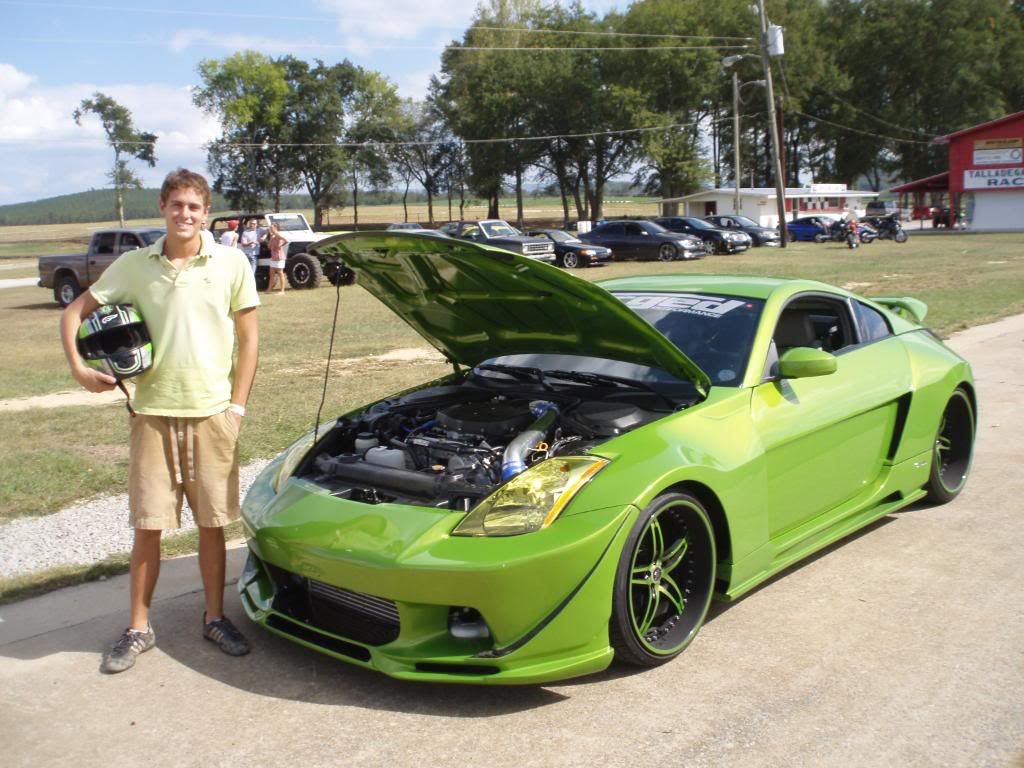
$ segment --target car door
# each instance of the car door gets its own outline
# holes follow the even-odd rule
[[[143,247],[143,243],[137,235],[133,233],[120,233],[116,250],[118,255],[133,250]]]
[[[626,225],[622,223],[610,223],[601,227],[599,231],[594,233],[594,237],[589,241],[611,248],[618,259],[627,259],[635,257],[626,236]]]
[[[754,388],[751,404],[753,423],[763,446],[770,536],[783,549],[814,533],[802,527],[833,510],[841,518],[844,504],[855,505],[858,496],[869,494],[883,476],[901,411],[901,399],[911,388],[909,365],[904,348],[894,336],[862,342],[862,336],[844,298],[814,295],[801,297],[787,305],[776,327],[769,357],[794,346],[819,347],[836,355],[838,369],[830,375],[797,379],[770,378]]]
[[[88,278],[90,283],[95,282],[106,269],[120,254],[116,247],[118,232],[101,232],[94,235],[88,254]]]

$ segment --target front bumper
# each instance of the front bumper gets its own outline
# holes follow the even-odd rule
[[[492,684],[539,683],[596,672],[607,667],[613,656],[608,637],[613,581],[623,540],[637,511],[630,505],[564,515],[555,524],[534,534],[504,538],[455,537],[448,534],[462,513],[404,505],[367,505],[331,497],[325,490],[293,478],[271,502],[255,509],[268,495],[250,492],[242,513],[251,555],[238,585],[243,606],[250,619],[272,632],[333,657],[403,679]],[[469,638],[453,628],[453,615],[479,615],[488,632]]]

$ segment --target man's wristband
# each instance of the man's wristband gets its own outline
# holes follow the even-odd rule
[[[243,406],[236,403],[230,403],[227,409],[241,417],[244,417],[246,414],[246,408]]]

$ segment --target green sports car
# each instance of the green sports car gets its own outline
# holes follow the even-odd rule
[[[266,467],[247,495],[242,514],[250,553],[238,586],[248,617],[270,631],[315,650],[398,678],[469,683],[539,683],[600,671],[614,660],[647,667],[670,661],[688,646],[701,627],[712,597],[731,601],[800,559],[889,513],[922,499],[945,503],[961,492],[971,461],[977,404],[970,366],[921,325],[927,307],[912,298],[865,299],[817,282],[765,278],[667,275],[588,282],[548,265],[476,244],[390,232],[340,235],[317,244],[318,255],[354,269],[362,286],[406,321],[451,361],[450,375],[334,418],[300,439]]]

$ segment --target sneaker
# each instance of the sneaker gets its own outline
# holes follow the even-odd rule
[[[206,622],[204,613],[203,637],[211,641],[215,642],[224,653],[233,656],[241,656],[246,654],[251,650],[248,641],[226,616],[211,622]]]
[[[109,652],[104,655],[100,668],[101,672],[111,674],[122,672],[134,666],[137,656],[155,646],[155,633],[151,627],[146,632],[130,628],[126,629],[122,635]]]

